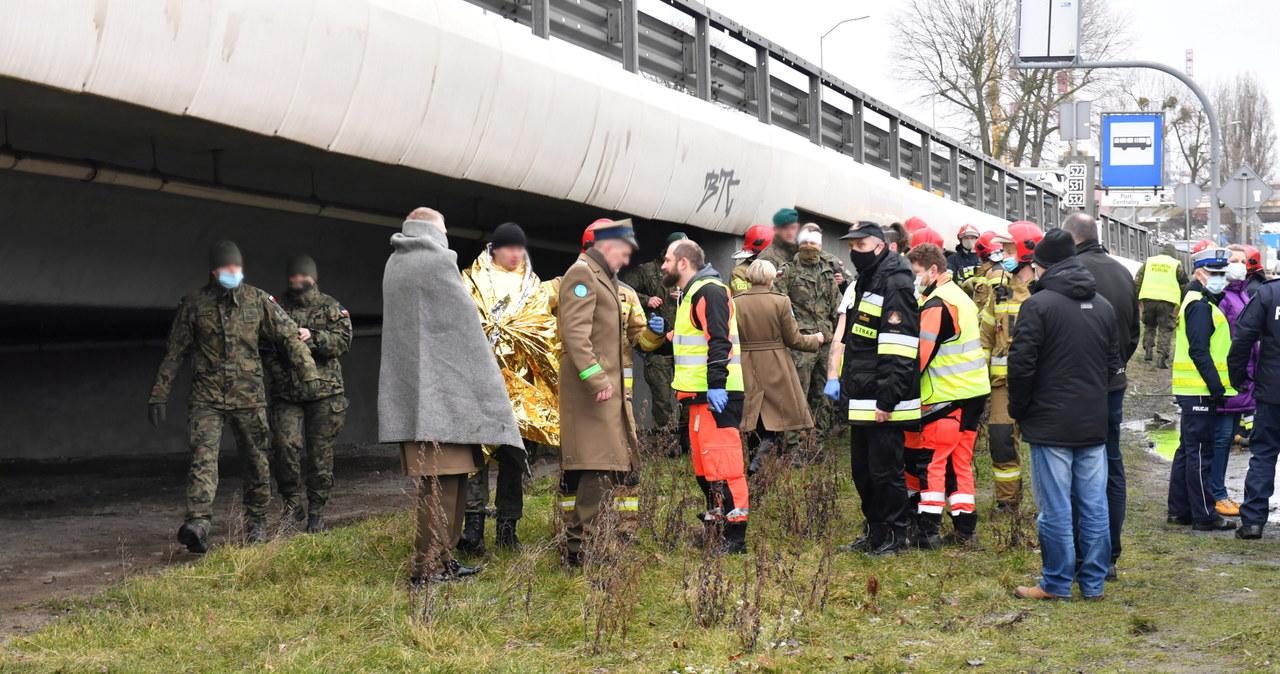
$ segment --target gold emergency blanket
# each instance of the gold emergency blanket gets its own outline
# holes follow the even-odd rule
[[[528,440],[556,446],[560,445],[560,424],[558,408],[558,361],[561,350],[556,320],[549,310],[547,292],[530,265],[528,255],[514,273],[494,267],[488,248],[463,273],[464,281],[478,308],[484,330],[502,371],[522,437]],[[511,282],[509,275],[518,275],[518,283]]]

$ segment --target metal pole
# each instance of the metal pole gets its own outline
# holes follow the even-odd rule
[[[1068,68],[1098,69],[1107,68],[1145,68],[1157,70],[1173,76],[1183,83],[1198,97],[1209,121],[1211,137],[1210,176],[1210,219],[1209,223],[1210,237],[1216,242],[1220,235],[1221,222],[1217,191],[1221,185],[1220,171],[1221,153],[1221,141],[1218,120],[1209,98],[1191,77],[1172,67],[1158,62],[1142,61],[1119,61],[1085,62],[1081,61],[1071,64]],[[1062,64],[1028,64],[1014,61],[1012,67],[1018,69],[1062,68]]]

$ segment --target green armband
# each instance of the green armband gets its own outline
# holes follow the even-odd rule
[[[597,364],[581,372],[579,376],[581,380],[585,380],[593,375],[602,371],[602,367],[598,364]]]

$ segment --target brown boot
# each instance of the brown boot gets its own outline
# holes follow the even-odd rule
[[[1047,593],[1038,586],[1028,587],[1020,586],[1015,589],[1015,596],[1025,599],[1046,600],[1065,600],[1070,598]]]

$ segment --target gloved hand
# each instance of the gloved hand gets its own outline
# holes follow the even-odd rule
[[[1226,400],[1225,391],[1215,393],[1211,393],[1209,402],[1217,409],[1222,409],[1226,404]]]
[[[827,397],[836,402],[839,402],[841,394],[841,387],[839,379],[833,378],[826,381],[823,392]]]
[[[313,400],[317,398],[320,391],[320,387],[321,383],[319,379],[307,381],[301,382],[301,391],[302,397],[306,400]]]
[[[728,401],[728,395],[725,389],[709,389],[706,395],[709,407],[713,411],[718,413],[723,412],[727,405]]]
[[[648,321],[648,328],[655,333],[661,335],[666,333],[666,322],[664,318],[655,314]]]
[[[165,421],[167,412],[167,405],[163,403],[153,403],[149,405],[148,416],[151,425],[158,427]]]

